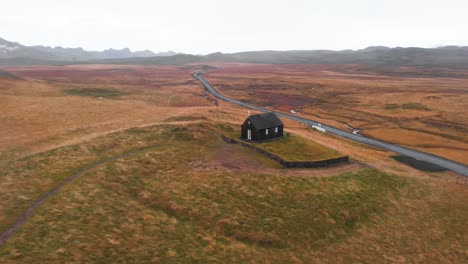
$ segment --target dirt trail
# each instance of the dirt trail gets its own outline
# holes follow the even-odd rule
[[[251,158],[245,155],[245,151],[251,151],[240,146],[229,144],[223,142],[221,147],[216,152],[211,161],[207,163],[207,168],[212,169],[216,169],[221,168],[231,170],[237,170],[247,172],[252,172],[286,176],[330,176],[361,169],[364,165],[353,162],[346,164],[329,168],[315,169],[287,169],[268,167],[265,163],[260,160]],[[166,146],[167,145],[158,145],[130,151],[117,156],[106,158],[85,167],[70,176],[35,200],[15,221],[10,227],[0,234],[0,247],[4,245],[12,235],[14,235],[23,225],[30,216],[34,214],[39,207],[46,202],[49,198],[57,193],[77,178],[98,167],[111,162],[144,152],[149,150]],[[251,155],[260,155],[255,152]]]
[[[38,198],[20,215],[10,227],[0,234],[0,247],[3,246],[14,233],[19,230],[29,217],[43,204],[52,196],[54,195],[77,178],[98,167],[104,164],[111,162],[147,151],[151,149],[162,147],[167,145],[157,145],[130,151],[126,153],[117,156],[106,158],[104,159],[89,165],[81,169],[81,170],[70,176],[60,183],[42,195]]]

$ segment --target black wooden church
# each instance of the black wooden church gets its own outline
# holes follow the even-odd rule
[[[277,138],[283,136],[283,128],[284,126],[282,122],[275,113],[270,112],[268,113],[258,114],[249,116],[241,126],[242,135],[240,136],[244,139],[254,141],[260,141]]]

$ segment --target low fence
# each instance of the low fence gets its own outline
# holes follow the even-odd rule
[[[349,161],[349,156],[343,156],[335,158],[317,161],[286,161],[279,157],[271,153],[260,148],[254,146],[250,144],[237,140],[222,135],[221,138],[226,142],[230,144],[239,144],[246,147],[254,150],[270,158],[279,162],[283,166],[287,168],[313,168],[326,167],[341,164]]]

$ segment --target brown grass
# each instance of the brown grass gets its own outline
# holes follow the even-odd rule
[[[0,106],[2,126],[0,137],[0,147],[3,153],[9,150],[22,150],[26,153],[40,151],[62,145],[76,142],[81,138],[85,139],[105,133],[135,126],[146,125],[163,121],[168,118],[186,113],[191,114],[206,113],[211,105],[197,85],[191,82],[190,72],[177,69],[170,70],[166,69],[155,69],[137,68],[132,70],[116,71],[101,69],[97,70],[83,69],[55,67],[16,68],[11,70],[25,78],[31,77],[44,79],[48,82],[31,80],[19,81],[0,79],[0,97],[3,102]],[[114,98],[96,97],[70,93],[67,91],[94,91],[98,89],[109,89],[122,93]],[[142,85],[129,85],[125,83],[135,83],[142,78],[146,78]],[[61,78],[56,77],[60,73]]]
[[[243,142],[246,143],[266,151],[286,161],[294,162],[313,161],[319,161],[341,157],[345,156],[337,151],[325,146],[297,135],[287,132],[281,137],[271,141],[259,142]],[[237,140],[241,140],[240,133],[237,128],[229,127],[224,130],[223,134],[228,137]]]
[[[40,209],[0,252],[0,262],[106,262],[117,259],[132,262],[156,261],[184,263],[195,262],[286,262],[293,256],[297,262],[313,262],[325,259],[331,262],[354,261],[376,262],[382,258],[416,260],[457,261],[466,257],[463,247],[463,220],[466,216],[466,191],[456,184],[436,185],[419,180],[385,174],[374,170],[364,170],[332,177],[287,177],[256,173],[241,174],[228,168],[221,170],[200,166],[211,159],[213,151],[217,151],[222,143],[216,136],[221,132],[207,122],[188,125],[162,125],[128,130],[103,136],[82,144],[31,156],[22,161],[37,164],[37,159],[49,159],[53,162],[41,162],[60,171],[64,166],[52,161],[65,156],[83,156],[82,151],[101,156],[147,146],[160,146],[112,163],[88,173],[68,186]],[[33,172],[39,172],[37,168],[12,165],[19,174],[38,180],[44,186],[53,186],[56,179],[37,178]],[[1,196],[3,202],[7,196],[18,196],[25,188],[8,188]],[[9,212],[11,203],[5,203],[4,211]],[[70,159],[68,166],[75,164]]]
[[[7,69],[27,80],[0,80],[1,119],[0,142],[0,230],[4,230],[34,199],[83,166],[131,150],[151,147],[137,155],[110,163],[84,175],[46,203],[0,251],[0,263],[129,262],[192,263],[231,262],[271,263],[352,262],[462,262],[467,258],[465,227],[467,190],[465,186],[455,184],[455,174],[448,172],[422,172],[388,158],[393,154],[312,130],[294,122],[283,120],[288,131],[351,156],[354,165],[326,170],[285,170],[253,151],[221,143],[217,124],[227,122],[238,127],[247,115],[245,109],[220,101],[216,104],[190,76],[190,67],[87,66],[11,68]],[[414,123],[438,125],[451,121],[451,126],[437,131],[422,129],[410,133],[430,134],[433,142],[450,135],[452,141],[458,141],[465,128],[460,122],[467,114],[462,112],[464,93],[454,93],[460,80],[438,80],[448,85],[444,96],[434,88],[427,100],[441,100],[442,106],[413,98],[404,101],[406,92],[393,94],[397,100],[382,100],[375,89],[370,93],[371,77],[327,71],[326,67],[228,65],[215,64],[223,70],[209,77],[224,82],[229,79],[235,86],[247,83],[264,85],[277,80],[278,72],[290,72],[281,83],[305,86],[292,92],[300,95],[308,85],[329,85],[335,94],[340,86],[330,85],[336,82],[345,87],[354,82],[357,103],[346,102],[359,110],[360,103],[370,103],[366,115],[371,115],[375,123],[369,123],[356,115],[349,124],[356,127],[367,126],[364,132],[381,129],[380,121],[389,125],[389,129]],[[100,99],[95,97],[65,94],[64,89],[116,89],[125,93],[117,97]],[[431,110],[403,109],[409,113],[383,109],[385,103],[405,104],[416,101]],[[309,108],[325,121],[332,117],[348,118],[344,110],[329,111],[319,100],[321,109]],[[414,81],[419,90],[423,85],[410,78],[378,76],[385,81],[393,81],[392,87],[399,88],[395,80]],[[437,142],[442,154],[454,142]],[[353,96],[334,95],[343,101]],[[453,110],[439,110],[453,103]],[[258,75],[258,80],[246,78],[254,73]],[[365,77],[369,86],[361,86]],[[361,100],[360,89],[367,96]],[[380,86],[389,89],[384,81]]]

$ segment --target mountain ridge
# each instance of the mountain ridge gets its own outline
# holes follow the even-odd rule
[[[101,51],[88,51],[80,47],[76,48],[66,48],[58,46],[54,47],[40,45],[26,46],[19,43],[10,41],[0,38],[0,59],[14,60],[15,59],[28,59],[42,61],[84,61],[100,59],[115,59],[130,58],[147,57],[170,56],[177,54],[176,52],[170,51],[155,53],[150,50],[134,51],[133,53],[129,48],[117,49],[112,49],[112,48]]]
[[[225,53],[217,52],[205,55],[197,55],[177,53],[172,51],[157,53],[147,50],[133,52],[129,49],[109,49],[97,52],[85,50],[81,48],[71,48],[36,46],[27,47],[15,42],[10,42],[0,39],[0,65],[35,65],[40,64],[57,65],[80,64],[130,64],[153,65],[177,65],[193,63],[222,62],[274,64],[322,64],[327,65],[354,64],[384,67],[410,67],[433,68],[447,68],[468,69],[468,46],[446,46],[434,48],[404,47],[397,47],[393,48],[382,46],[372,46],[358,50],[297,50],[279,51],[271,50],[238,52],[234,53]]]

